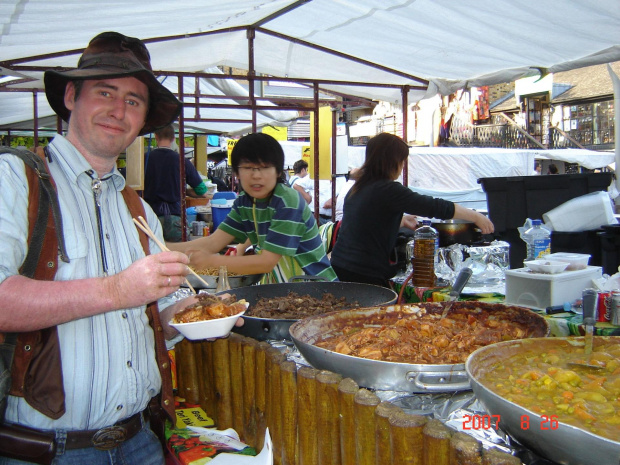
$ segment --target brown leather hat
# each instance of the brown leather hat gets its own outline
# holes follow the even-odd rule
[[[149,89],[149,109],[144,126],[139,135],[148,134],[174,121],[179,115],[182,109],[182,103],[167,89],[158,81],[152,71],[150,60],[150,55],[144,43],[139,39],[125,36],[116,32],[104,32],[93,38],[79,60],[77,69],[62,72],[50,71],[45,72],[44,79],[46,95],[51,108],[64,120],[68,122],[70,114],[64,103],[65,88],[68,81],[116,78],[133,76],[146,84]]]

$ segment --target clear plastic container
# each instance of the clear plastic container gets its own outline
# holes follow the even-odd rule
[[[532,220],[532,227],[527,230],[523,233],[523,239],[526,243],[527,250],[526,257],[527,261],[540,259],[549,254],[551,246],[551,232],[545,228],[542,227],[542,222],[539,218]]]
[[[533,273],[527,268],[505,270],[506,283],[505,290],[505,304],[525,306],[536,309],[543,310],[550,306],[562,305],[566,302],[573,302],[581,298],[583,289],[592,287],[593,281],[602,278],[602,267],[590,266],[581,270],[559,272],[555,274]]]
[[[435,276],[435,266],[437,255],[438,232],[430,226],[431,220],[424,220],[422,226],[415,230],[414,235],[413,257],[412,261],[413,267],[413,284],[417,287],[431,287],[435,286],[436,277]]]
[[[591,255],[589,254],[568,253],[564,252],[557,252],[545,256],[545,259],[548,260],[561,262],[568,263],[566,270],[574,270],[585,269],[588,265]]]

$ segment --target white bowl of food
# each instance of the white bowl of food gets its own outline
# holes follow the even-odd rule
[[[223,299],[209,294],[199,294],[197,303],[188,307],[175,315],[169,324],[176,329],[186,338],[192,340],[219,338],[228,336],[235,324],[238,318],[244,314],[249,305],[245,300],[235,301],[230,298]]]
[[[557,252],[545,256],[545,260],[550,260],[554,262],[563,262],[568,263],[567,271],[578,270],[587,268],[591,254],[585,254],[562,252]]]
[[[537,259],[539,260],[524,261],[524,265],[532,271],[537,273],[554,274],[560,273],[566,270],[569,264],[565,262],[545,260],[546,259]]]

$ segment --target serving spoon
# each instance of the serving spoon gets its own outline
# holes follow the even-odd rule
[[[595,370],[602,370],[605,368],[590,363],[590,356],[592,352],[594,331],[594,327],[596,322],[596,315],[597,291],[594,289],[585,289],[582,294],[583,323],[585,328],[584,343],[584,347],[585,361],[568,362],[567,366],[585,368]]]
[[[453,305],[455,301],[457,301],[462,291],[473,273],[472,269],[468,267],[464,267],[457,276],[455,280],[449,293],[449,303],[445,306],[441,316],[441,320],[446,317],[450,309]]]

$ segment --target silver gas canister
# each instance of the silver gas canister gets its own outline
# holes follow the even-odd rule
[[[620,289],[617,289],[612,292],[609,307],[610,316],[609,320],[611,324],[620,326]]]

